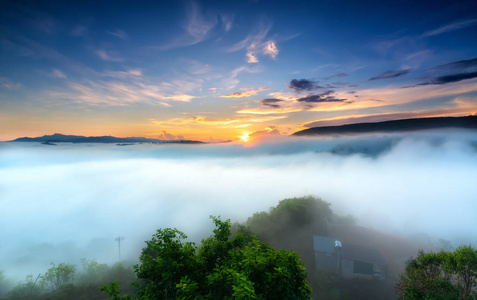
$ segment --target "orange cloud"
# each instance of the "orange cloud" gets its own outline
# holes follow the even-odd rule
[[[258,63],[259,61],[255,54],[253,53],[255,52],[250,51],[246,53],[247,61],[247,63]]]
[[[318,112],[329,111],[340,111],[364,109],[374,107],[387,106],[410,103],[433,98],[457,95],[477,91],[477,79],[472,79],[452,84],[438,86],[432,85],[409,87],[410,88],[389,87],[370,89],[356,90],[352,95],[347,91],[337,91],[333,93],[333,97],[344,101],[316,102],[311,102],[301,103],[300,99],[288,93],[277,92],[268,94],[276,99],[285,100],[273,105],[266,105],[259,101],[262,105],[257,107],[244,109],[237,111],[237,113],[244,114],[255,114],[259,115],[280,114],[286,114],[303,111],[314,111]],[[475,100],[471,101],[464,101],[461,95],[452,101],[451,106],[459,105],[475,106]],[[461,101],[460,105],[458,101]]]
[[[276,45],[274,41],[268,41],[265,45],[263,50],[264,52],[264,54],[268,55],[272,58],[275,59],[279,52],[278,47],[277,49]]]
[[[243,92],[237,92],[230,94],[222,96],[220,97],[229,98],[233,98],[248,97],[256,94],[261,91],[269,90],[269,88],[264,87],[260,87],[258,88],[242,88],[241,90],[245,91]]]
[[[151,124],[158,125],[168,125],[175,126],[191,124],[197,123],[215,126],[223,126],[232,125],[236,128],[247,127],[251,125],[247,124],[238,124],[241,123],[259,123],[272,121],[287,118],[286,116],[255,117],[251,118],[246,117],[225,119],[209,119],[203,116],[194,116],[190,118],[175,118],[164,121],[150,120]]]

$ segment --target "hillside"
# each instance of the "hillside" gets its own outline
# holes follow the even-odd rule
[[[293,134],[295,136],[322,135],[347,134],[378,133],[376,132],[401,132],[433,129],[456,128],[477,129],[477,116],[467,116],[465,117],[446,117],[424,118],[407,119],[369,123],[359,123],[336,126],[331,126],[315,127],[299,131]]]
[[[189,140],[169,140],[149,139],[142,137],[132,137],[120,138],[112,136],[88,136],[65,135],[56,133],[52,135],[45,135],[41,137],[37,137],[33,138],[27,137],[18,138],[10,142],[37,142],[49,144],[56,143],[202,143],[204,142]]]

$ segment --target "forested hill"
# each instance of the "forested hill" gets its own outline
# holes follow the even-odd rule
[[[432,129],[455,128],[477,129],[477,116],[467,116],[465,117],[445,117],[423,118],[407,119],[369,123],[359,123],[336,126],[331,126],[315,127],[307,129],[294,133],[295,136],[319,135],[342,134],[357,134],[364,133],[387,132],[398,132],[422,130]]]
[[[56,133],[56,134],[33,138],[27,137],[17,138],[11,142],[29,142],[52,143],[60,143],[64,142],[69,143],[204,143],[199,141],[185,140],[169,140],[149,139],[142,137],[132,137],[120,138],[112,136],[87,136],[65,135]]]

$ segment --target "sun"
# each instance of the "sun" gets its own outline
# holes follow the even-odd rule
[[[244,142],[247,142],[248,141],[250,137],[249,138],[249,133],[247,132],[245,133],[241,136],[238,137]]]

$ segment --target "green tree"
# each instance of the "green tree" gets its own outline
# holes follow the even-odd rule
[[[33,275],[27,275],[24,281],[19,282],[14,288],[9,291],[8,295],[8,299],[38,299],[43,292],[42,288],[37,282],[37,277],[33,278]]]
[[[309,243],[313,235],[328,235],[328,226],[333,220],[333,213],[330,207],[330,203],[326,202],[315,196],[310,195],[302,197],[290,198],[281,200],[276,207],[270,208],[269,212],[262,212],[256,213],[246,221],[245,225],[252,231],[256,233],[259,240],[268,243],[276,249],[284,249],[296,251],[308,267],[314,268],[314,254],[312,245]]]
[[[441,251],[437,253],[432,252],[426,253],[420,250],[416,258],[412,258],[407,261],[405,271],[400,277],[395,287],[397,291],[400,295],[401,299],[441,299],[445,300],[458,299],[474,299],[477,294],[471,290],[476,287],[477,271],[477,251],[470,246],[462,246],[452,252]]]
[[[164,229],[158,230],[151,240],[146,242],[146,247],[142,250],[141,264],[135,266],[137,277],[141,280],[140,289],[136,297],[140,299],[310,299],[311,289],[306,280],[306,273],[303,264],[295,252],[278,251],[254,238],[251,242],[247,242],[247,237],[240,233],[232,239],[230,220],[222,221],[218,218],[211,217],[216,225],[213,235],[203,240],[200,247],[192,243],[182,241],[187,238],[185,234],[175,229]],[[107,287],[101,287],[113,299],[120,299],[121,290],[116,282]],[[131,299],[128,295],[122,299]]]
[[[51,264],[52,267],[48,269],[46,273],[41,276],[41,281],[42,285],[53,291],[57,290],[62,285],[73,280],[76,271],[75,266],[71,264],[61,263],[57,265],[53,262]]]
[[[264,236],[268,240],[267,236],[272,239],[302,230],[308,227],[313,227],[316,234],[323,234],[327,232],[327,224],[332,221],[332,211],[330,208],[330,203],[326,202],[319,198],[311,195],[302,197],[282,199],[276,207],[272,207],[268,213],[264,212],[256,213],[245,222],[253,231],[258,233],[260,237]]]
[[[451,274],[455,276],[456,285],[460,295],[464,298],[471,294],[472,289],[476,287],[477,273],[477,250],[472,248],[471,246],[461,246],[453,252],[448,253],[445,264],[446,271]]]
[[[7,288],[6,285],[7,285],[6,283],[6,279],[5,275],[4,275],[2,270],[0,270],[0,297],[4,296],[5,292]]]

